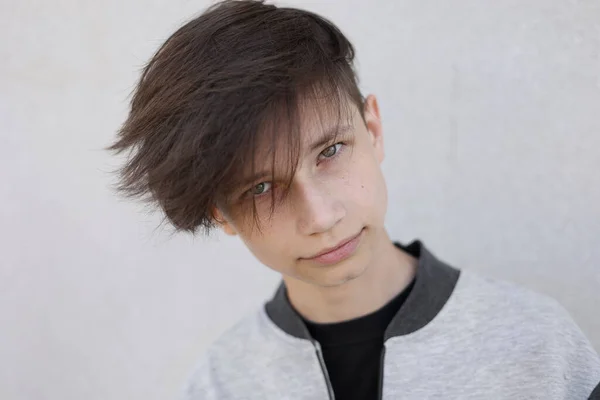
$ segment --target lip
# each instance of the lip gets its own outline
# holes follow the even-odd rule
[[[316,255],[306,259],[326,265],[330,265],[338,263],[350,257],[354,253],[360,242],[364,228],[359,233],[349,238],[344,240],[332,248],[327,249]]]

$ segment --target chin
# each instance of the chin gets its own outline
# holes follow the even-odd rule
[[[319,282],[312,282],[319,286],[326,287],[338,287],[361,277],[367,269],[367,266],[362,264],[352,263],[355,265],[345,265],[341,264],[332,270],[328,271],[319,280]]]

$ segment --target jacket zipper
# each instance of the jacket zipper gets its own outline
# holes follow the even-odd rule
[[[386,348],[384,342],[380,357],[380,364],[379,381],[378,398],[379,400],[383,400],[383,388],[384,378],[383,380],[384,374],[384,364]]]
[[[324,360],[320,344],[314,340],[313,344],[315,348],[317,356],[325,381],[327,387],[329,400],[335,400],[332,385],[328,373]],[[384,378],[383,380],[384,372],[384,364],[386,348],[384,343],[381,353],[380,358],[380,369],[379,376],[378,399],[383,400],[383,388]]]
[[[329,376],[325,363],[322,353],[321,347],[319,343],[313,340],[313,345],[314,345],[321,369],[324,376],[328,392],[328,396],[329,400],[335,400],[333,389]]]

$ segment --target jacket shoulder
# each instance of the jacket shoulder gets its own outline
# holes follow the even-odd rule
[[[222,390],[225,386],[224,377],[232,373],[229,369],[234,369],[236,359],[243,363],[243,350],[252,351],[250,348],[257,346],[256,336],[260,328],[262,315],[257,311],[237,322],[237,323],[226,331],[206,349],[197,362],[185,385],[181,400],[218,400],[225,398]]]
[[[248,390],[257,390],[257,382],[261,382],[263,372],[269,370],[270,366],[275,360],[286,359],[288,355],[312,346],[309,342],[288,335],[273,324],[263,307],[230,328],[208,347],[197,363],[185,386],[181,400],[215,400],[238,399],[248,395]]]
[[[495,279],[484,277],[474,273],[463,273],[457,284],[452,315],[460,313],[463,321],[473,327],[472,335],[488,340],[498,349],[503,349],[498,355],[505,357],[513,356],[515,361],[521,363],[525,360],[547,366],[547,372],[564,377],[567,393],[589,390],[587,396],[600,379],[600,357],[574,320],[562,305],[552,298],[514,284]]]

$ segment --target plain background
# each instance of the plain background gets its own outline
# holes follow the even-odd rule
[[[208,239],[173,234],[167,229],[156,229],[162,217],[116,197],[110,190],[111,172],[120,162],[103,151],[127,114],[128,96],[144,63],[173,30],[203,9],[209,2],[184,0],[24,1],[0,2],[0,398],[8,400],[174,399],[198,356],[217,335],[272,294],[279,277],[257,263],[238,240],[218,236]],[[329,17],[355,42],[363,90],[379,96],[386,137],[387,158],[384,164],[390,195],[388,225],[392,238],[405,241],[421,237],[437,256],[455,265],[519,283],[560,300],[596,347],[600,348],[600,3],[596,0],[460,0],[312,1],[291,3]]]

